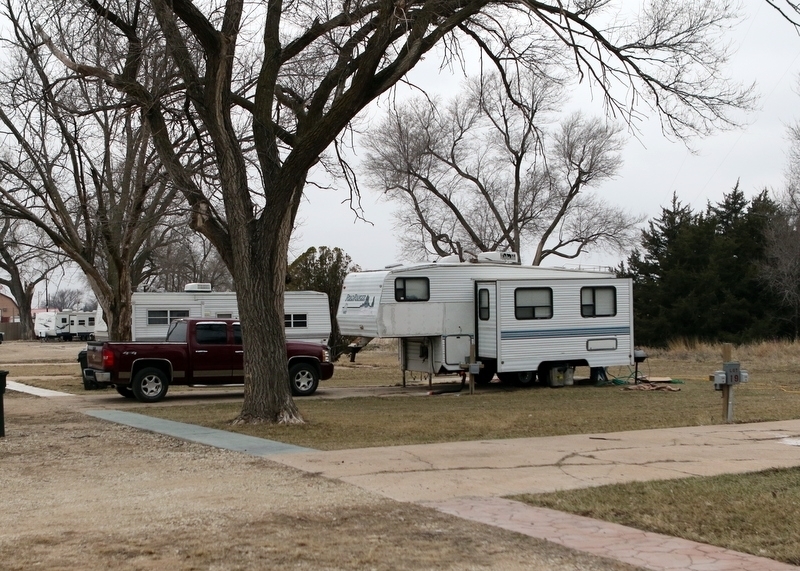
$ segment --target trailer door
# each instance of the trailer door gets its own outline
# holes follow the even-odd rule
[[[476,282],[476,300],[475,304],[476,312],[476,356],[480,359],[497,359],[497,326],[498,322],[497,307],[497,289],[496,282]]]

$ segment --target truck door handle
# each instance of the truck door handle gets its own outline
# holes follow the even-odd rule
[[[195,353],[207,353],[207,351],[205,350],[196,350]]]
[[[236,350],[235,353],[238,354],[242,354],[243,352],[243,350]]]

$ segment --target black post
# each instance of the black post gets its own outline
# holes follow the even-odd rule
[[[6,378],[9,371],[4,371],[0,370],[0,437],[5,437],[4,422],[3,396],[5,392],[6,386]]]

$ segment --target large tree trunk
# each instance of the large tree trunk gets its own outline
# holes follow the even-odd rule
[[[132,318],[132,287],[130,267],[124,266],[113,270],[116,278],[107,280],[94,269],[90,270],[83,268],[95,294],[99,305],[103,310],[103,316],[108,328],[109,341],[130,341],[132,336],[131,322]]]
[[[303,419],[292,398],[289,381],[285,343],[284,310],[285,276],[288,263],[288,244],[292,226],[290,213],[284,209],[272,216],[265,212],[260,221],[249,224],[249,232],[233,231],[236,288],[243,338],[245,383],[242,409],[236,423],[302,423]]]
[[[20,327],[20,339],[25,340],[32,340],[34,337],[34,326],[32,312],[32,303],[34,292],[35,284],[32,283],[25,286],[20,296],[14,296],[18,304]]]

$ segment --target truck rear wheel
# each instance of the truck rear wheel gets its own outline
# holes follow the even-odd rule
[[[315,368],[311,365],[307,363],[300,363],[291,367],[289,372],[291,391],[294,396],[309,396],[315,392],[318,386],[319,381],[319,377]]]
[[[132,382],[131,388],[136,399],[141,402],[150,403],[162,400],[166,394],[168,389],[168,379],[162,370],[154,367],[149,367],[143,369],[136,374]]]

